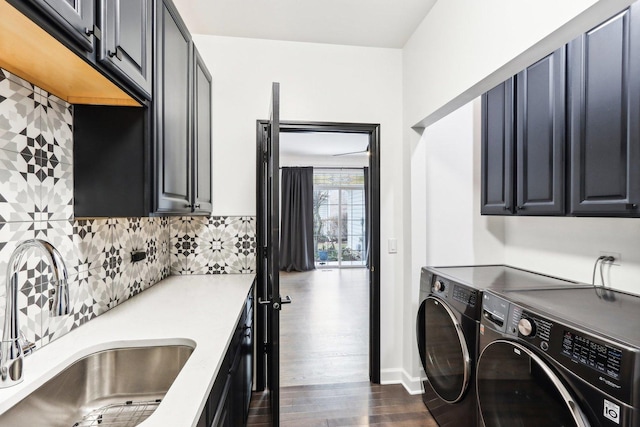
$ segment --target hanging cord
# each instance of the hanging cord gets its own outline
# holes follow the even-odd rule
[[[616,259],[612,256],[599,256],[596,260],[594,264],[593,272],[592,277],[592,286],[597,287],[595,283],[595,279],[596,271],[598,264],[600,264],[600,274],[601,282],[600,287],[605,287],[605,283],[603,269],[603,264],[606,262],[612,263]]]

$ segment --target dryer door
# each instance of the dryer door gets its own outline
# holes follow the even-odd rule
[[[488,345],[482,352],[477,364],[477,394],[481,415],[486,427],[516,426],[525,427],[589,427],[588,421],[560,379],[542,359],[521,344],[504,340],[496,340]]]
[[[430,296],[425,299],[421,305],[418,315],[418,340],[420,355],[425,373],[432,387],[439,397],[447,402],[452,403],[458,402],[464,395],[468,387],[471,374],[471,363],[470,356],[461,325],[451,309],[439,299]]]

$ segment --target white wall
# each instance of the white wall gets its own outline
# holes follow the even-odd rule
[[[420,267],[426,265],[439,266],[502,263],[505,257],[504,246],[504,219],[499,217],[480,216],[480,104],[477,100],[462,107],[424,130],[412,153],[411,206],[412,255],[411,280],[406,286],[404,298],[405,310],[405,334],[406,350],[403,359],[406,376],[403,382],[412,393],[419,391],[420,362],[415,339],[415,321],[418,305]]]
[[[397,49],[381,49],[195,35],[194,40],[213,76],[213,215],[255,215],[255,170],[256,120],[268,118],[271,82],[281,82],[281,120],[379,123],[381,128],[381,242],[393,237],[398,238],[399,248],[402,243],[403,230],[401,221],[404,201],[402,176],[396,172],[402,167],[401,151],[402,141],[402,51]],[[383,370],[401,366],[402,338],[397,332],[402,326],[403,252],[394,255],[381,254],[382,343],[381,360]]]
[[[506,249],[505,260],[508,264],[584,282],[591,283],[594,263],[601,251],[621,254],[620,262],[604,270],[606,283],[613,288],[630,292],[640,295],[640,220],[619,218],[553,218],[545,217],[535,218],[516,217],[505,219]],[[596,283],[600,283],[599,272],[597,272]]]
[[[449,0],[437,2],[404,48],[405,126],[419,125],[425,127],[470,101],[489,89],[625,7],[635,0],[577,0],[569,1],[547,0],[489,0],[485,1],[463,0]]]

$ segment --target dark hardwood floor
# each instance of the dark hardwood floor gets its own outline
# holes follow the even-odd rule
[[[419,395],[413,396],[408,394],[402,385],[377,385],[366,382],[327,384],[285,387],[281,389],[281,427],[309,427],[366,426],[431,427],[438,427],[428,412]],[[269,426],[268,404],[268,395],[261,393],[254,393],[249,414],[248,426],[264,427]]]
[[[280,273],[280,294],[290,296],[294,302],[281,310],[281,335],[280,398],[281,427],[347,426],[405,426],[438,427],[419,396],[410,396],[401,385],[377,385],[368,383],[368,278],[366,269],[318,270],[302,273]],[[254,393],[249,414],[248,426],[269,427],[269,401],[267,393]]]

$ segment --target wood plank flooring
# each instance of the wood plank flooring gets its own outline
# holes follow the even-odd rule
[[[319,270],[301,273],[280,273],[281,294],[290,296],[294,302],[281,310],[281,400],[281,427],[393,426],[404,427],[438,427],[422,402],[421,396],[410,396],[401,385],[375,385],[368,382],[368,279],[366,269]],[[268,393],[254,393],[249,414],[248,426],[263,427],[269,426]]]
[[[284,307],[281,313],[280,330],[280,375],[281,387],[300,385],[368,381],[368,327],[369,315],[368,306],[369,294],[368,275],[365,267],[356,269],[319,269],[307,272],[280,273],[280,294],[291,296],[293,303]]]
[[[415,396],[409,395],[402,385],[377,385],[366,382],[330,384],[285,387],[281,389],[281,427],[294,427],[383,426],[406,427],[437,427],[435,420],[430,416],[419,395]],[[254,393],[249,414],[248,426],[263,427],[269,426],[268,403],[268,395]]]

